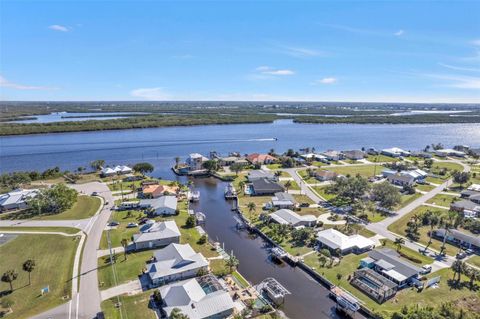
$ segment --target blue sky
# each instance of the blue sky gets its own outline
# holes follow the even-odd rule
[[[4,1],[0,11],[0,91],[2,100],[260,100],[314,101],[480,102],[480,2],[391,1],[245,2],[221,1],[216,2],[90,1],[79,2],[65,1]]]

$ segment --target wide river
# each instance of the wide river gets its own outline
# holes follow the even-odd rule
[[[480,147],[480,124],[391,125],[362,125],[340,124],[333,125],[305,124],[297,124],[289,120],[279,120],[270,124],[246,124],[160,128],[51,134],[0,137],[0,173],[18,170],[39,170],[57,166],[63,169],[74,170],[81,166],[88,167],[88,163],[96,159],[104,159],[109,164],[126,164],[147,161],[152,163],[156,168],[156,172],[168,177],[170,173],[169,169],[176,155],[185,158],[190,153],[197,152],[206,155],[212,150],[223,154],[234,151],[242,153],[265,152],[273,148],[280,153],[290,148],[296,149],[314,146],[316,150],[337,149],[342,150],[369,147],[381,148],[397,146],[409,150],[419,150],[432,143],[441,143],[450,147],[457,144],[464,144]]]
[[[447,146],[462,144],[480,147],[480,124],[412,125],[356,125],[342,124],[336,125],[296,124],[289,120],[280,120],[270,124],[249,124],[162,128],[36,135],[0,137],[0,173],[21,170],[41,170],[56,166],[73,171],[79,167],[87,167],[92,160],[103,159],[109,164],[130,164],[146,160],[155,166],[154,176],[185,181],[184,177],[175,177],[170,169],[177,155],[184,159],[189,153],[196,152],[206,155],[212,150],[222,154],[235,151],[242,153],[265,152],[273,148],[279,152],[313,146],[317,150],[335,149],[342,150],[366,147],[382,148],[395,146],[411,150],[419,150],[432,143],[441,143]],[[194,205],[195,210],[204,212],[207,217],[206,230],[211,239],[224,243],[226,251],[233,251],[240,261],[239,271],[254,285],[268,277],[277,278],[292,294],[287,297],[283,310],[289,318],[335,318],[334,304],[328,297],[328,290],[314,281],[299,269],[271,263],[262,240],[250,238],[245,232],[238,232],[235,228],[236,223],[230,204],[223,199],[223,191],[226,184],[210,178],[195,179],[195,188],[201,192],[201,201]]]

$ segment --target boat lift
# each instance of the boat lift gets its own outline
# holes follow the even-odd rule
[[[285,300],[285,296],[291,293],[282,285],[274,278],[270,277],[265,279],[257,285],[256,284],[255,289],[261,294],[265,294],[276,306],[283,304]]]

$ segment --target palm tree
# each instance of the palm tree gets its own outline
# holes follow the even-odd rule
[[[274,176],[278,178],[282,175],[282,171],[275,171],[274,175],[276,175]]]
[[[460,260],[456,260],[452,263],[451,268],[454,272],[453,279],[454,281],[455,279],[455,277],[458,276],[457,283],[459,283],[461,279],[461,275],[463,270],[464,270],[464,265],[462,261]]]
[[[284,185],[285,189],[286,187],[286,191],[287,193],[289,189],[292,185],[292,183],[289,179]]]
[[[127,260],[127,254],[128,240],[124,238],[121,240],[121,244],[124,249],[124,260]]]
[[[397,247],[397,251],[400,251],[403,244],[405,244],[405,240],[403,238],[399,237],[398,237],[396,238],[395,239],[394,243]]]
[[[469,284],[470,288],[470,290],[473,290],[474,286],[474,282],[477,280],[480,280],[480,271],[472,267],[466,267],[464,271],[466,276],[468,276],[470,280]]]
[[[183,314],[179,308],[174,308],[171,312],[169,318],[172,319],[189,319],[189,316]]]
[[[31,285],[31,272],[34,270],[35,266],[35,261],[32,259],[27,259],[23,264],[23,270],[27,272],[28,272],[29,280],[29,285]]]
[[[244,191],[245,183],[244,181],[240,181],[239,184],[240,192],[243,193]]]
[[[247,208],[249,212],[251,218],[252,213],[255,212],[256,208],[256,204],[254,202],[250,202],[247,204]]]
[[[18,274],[15,269],[11,269],[9,270],[8,270],[4,273],[3,274],[1,278],[1,281],[8,283],[9,283],[10,287],[10,291],[13,291],[13,281],[17,280]]]
[[[440,220],[439,215],[438,217],[438,212],[432,212],[429,219],[430,229],[429,236],[429,240],[425,248],[424,252],[426,253],[426,250],[427,252],[429,246],[431,245],[433,241],[432,242],[433,231],[435,227],[439,224]]]
[[[233,251],[225,261],[225,265],[229,268],[229,272],[232,273],[234,269],[236,269],[237,268],[239,264],[239,260],[233,255]]]

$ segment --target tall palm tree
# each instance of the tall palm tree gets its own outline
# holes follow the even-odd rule
[[[229,272],[232,273],[234,269],[236,269],[237,268],[239,264],[239,260],[231,253],[227,259],[225,261],[225,265],[229,268]]]
[[[174,308],[171,312],[169,318],[172,319],[189,319],[189,316],[182,313],[180,309],[178,308]]]
[[[469,284],[470,290],[473,290],[475,281],[480,280],[480,271],[472,267],[466,267],[465,270],[465,275],[469,277],[470,281]]]
[[[286,187],[286,191],[287,193],[289,189],[292,185],[292,183],[289,179],[284,185],[285,189]]]
[[[10,287],[10,291],[13,291],[13,281],[17,280],[18,274],[15,269],[11,269],[9,270],[8,270],[4,273],[3,274],[1,278],[1,281],[8,283],[9,283]]]
[[[256,204],[254,202],[250,202],[247,204],[247,208],[249,212],[251,218],[252,213],[255,212],[256,208]]]
[[[463,270],[464,270],[464,265],[462,261],[460,260],[456,260],[452,263],[451,268],[454,272],[453,279],[454,281],[457,276],[458,276],[457,283],[459,283],[461,279],[461,275]]]
[[[34,270],[35,266],[35,261],[32,259],[27,259],[23,264],[23,270],[27,272],[28,272],[29,280],[29,285],[31,285],[31,272]]]
[[[399,237],[395,238],[394,244],[396,245],[397,249],[397,251],[400,251],[403,244],[405,244],[405,240],[403,238]]]
[[[121,244],[124,249],[124,260],[127,260],[127,254],[128,240],[124,238],[121,240]]]
[[[240,181],[239,184],[240,192],[243,193],[244,191],[245,183],[244,181]]]

